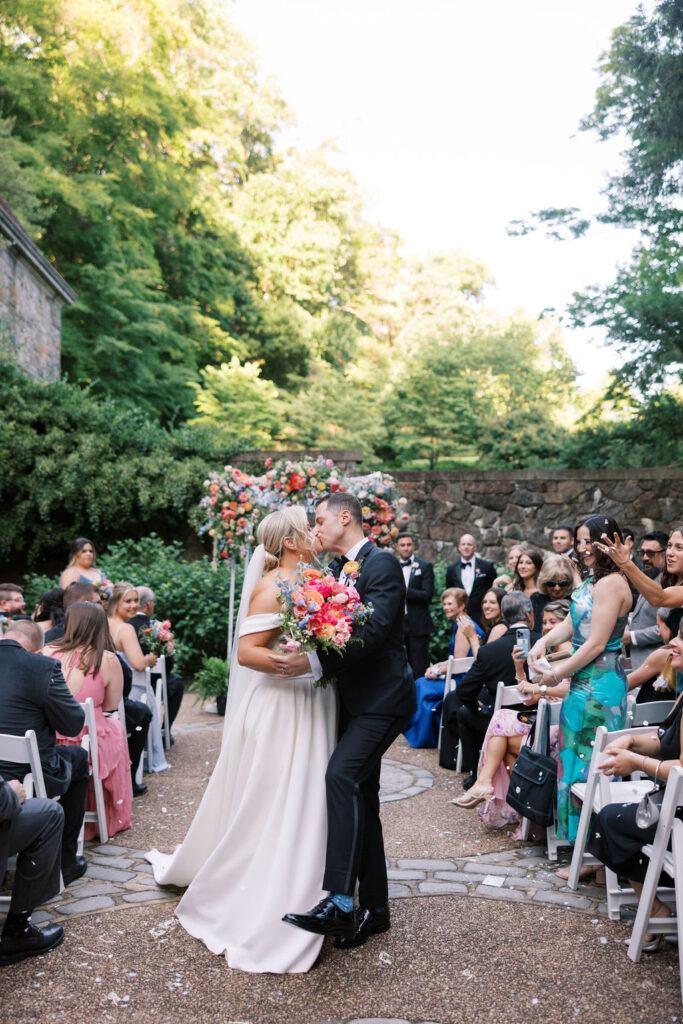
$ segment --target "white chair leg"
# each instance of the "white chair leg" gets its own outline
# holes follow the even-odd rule
[[[674,869],[675,893],[675,899],[679,957],[679,970],[681,989],[681,998],[683,1002],[683,821],[676,819],[673,824],[672,837],[672,845]]]
[[[456,766],[456,772],[462,772],[462,746],[459,741],[457,749]]]

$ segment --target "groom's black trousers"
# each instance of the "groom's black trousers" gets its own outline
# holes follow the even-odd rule
[[[339,741],[331,757],[326,774],[328,833],[326,863],[323,888],[334,893],[353,895],[357,879],[359,884],[359,901],[362,907],[378,909],[387,905],[388,899],[387,875],[382,830],[379,813],[379,792],[382,755],[407,726],[409,718],[369,714],[349,717],[342,708]]]

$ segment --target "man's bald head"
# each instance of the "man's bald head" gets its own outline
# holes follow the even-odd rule
[[[31,653],[36,653],[42,648],[44,643],[43,632],[38,624],[28,619],[21,619],[17,620],[12,620],[5,634],[5,639],[13,640],[18,643],[27,651]]]
[[[473,535],[466,533],[461,536],[458,545],[458,550],[462,559],[465,561],[470,561],[475,553],[477,548],[477,543]]]

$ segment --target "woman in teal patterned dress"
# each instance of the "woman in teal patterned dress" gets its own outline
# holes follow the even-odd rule
[[[588,575],[573,593],[570,613],[565,620],[534,645],[529,656],[530,663],[544,656],[547,644],[556,644],[572,638],[573,654],[561,667],[562,677],[571,677],[570,690],[563,702],[560,720],[557,825],[557,835],[574,843],[580,814],[580,805],[575,807],[570,791],[572,785],[587,778],[595,733],[599,725],[605,725],[610,732],[624,727],[628,686],[619,658],[623,634],[632,602],[632,595],[626,580],[611,560],[595,546],[604,534],[622,536],[617,523],[609,517],[592,515],[581,520],[575,529],[574,546]],[[540,685],[554,686],[557,682],[554,672],[545,672]]]

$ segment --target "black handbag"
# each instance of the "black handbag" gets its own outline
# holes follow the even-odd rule
[[[541,826],[546,827],[553,823],[555,795],[557,784],[557,762],[544,752],[533,751],[532,746],[536,723],[535,722],[526,745],[522,746],[510,774],[509,784],[506,802],[524,817]],[[542,745],[547,746],[547,734]]]

